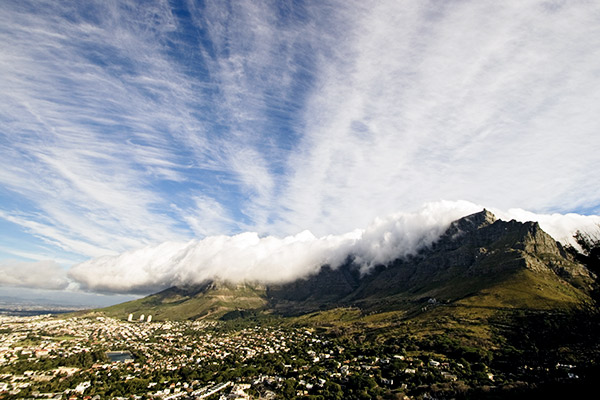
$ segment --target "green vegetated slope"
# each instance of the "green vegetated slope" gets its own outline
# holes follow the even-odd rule
[[[131,313],[136,321],[142,313],[146,316],[151,315],[153,320],[157,321],[166,320],[177,320],[207,318],[218,319],[228,312],[235,310],[245,310],[262,308],[266,303],[264,286],[256,284],[233,284],[211,281],[203,284],[184,288],[170,288],[158,293],[136,300],[95,311],[106,315],[125,320]]]
[[[437,340],[442,336],[456,345],[483,349],[497,349],[504,340],[506,333],[523,322],[517,316],[529,315],[536,316],[545,315],[550,319],[557,315],[567,315],[590,303],[589,293],[594,284],[589,272],[535,223],[526,223],[498,221],[486,211],[456,221],[434,245],[407,260],[399,260],[386,268],[381,268],[358,282],[354,288],[338,300],[337,307],[330,309],[314,300],[319,298],[313,294],[305,297],[305,301],[290,305],[286,303],[284,310],[298,311],[303,306],[314,310],[295,317],[296,322],[320,327],[336,334],[347,335],[365,335],[372,340],[384,341],[394,337],[410,337],[419,341]]]
[[[474,279],[467,281],[460,279],[446,282],[450,285],[455,285],[453,290],[439,290],[438,294],[453,294],[469,292],[468,296],[452,301],[430,297],[407,300],[398,300],[394,306],[387,305],[387,310],[376,311],[372,308],[375,300],[367,299],[370,308],[342,307],[308,313],[290,318],[297,324],[318,327],[335,334],[345,335],[368,334],[372,339],[377,337],[381,340],[398,335],[407,335],[419,339],[441,335],[456,338],[465,345],[492,348],[496,345],[492,341],[498,323],[504,327],[513,321],[513,315],[569,314],[590,300],[582,291],[564,282],[558,281],[549,273],[538,273],[523,269],[500,279]]]

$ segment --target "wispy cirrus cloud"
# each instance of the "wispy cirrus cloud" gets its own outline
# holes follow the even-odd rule
[[[330,63],[319,78],[319,89],[307,104],[305,136],[291,162],[293,174],[285,192],[283,226],[316,226],[319,233],[348,229],[359,221],[441,197],[469,199],[489,206],[530,208],[539,211],[597,210],[599,191],[589,186],[600,159],[595,155],[600,146],[597,136],[599,121],[590,110],[590,104],[599,104],[598,6],[590,3],[502,2],[377,2],[355,12],[349,39],[340,44],[342,56]]]
[[[6,96],[0,115],[4,124],[2,153],[7,163],[0,176],[9,197],[20,196],[31,206],[5,210],[11,221],[27,231],[74,252],[90,256],[133,248],[170,239],[180,239],[223,227],[230,232],[257,225],[266,231],[276,193],[276,184],[285,178],[286,161],[297,134],[293,113],[303,104],[297,101],[308,85],[297,77],[311,75],[311,55],[306,51],[318,31],[310,22],[297,22],[294,13],[307,13],[291,5],[276,7],[249,2],[226,6],[220,3],[188,4],[174,9],[164,0],[147,3],[93,2],[83,5],[77,2],[24,2],[19,5],[5,5],[2,19],[3,55],[0,65],[4,77],[2,89]],[[197,207],[199,198],[212,199],[210,212]],[[201,215],[203,220],[190,216]]]
[[[464,198],[491,208],[521,208],[544,214],[572,212],[598,213],[600,190],[592,184],[600,164],[597,109],[600,104],[600,6],[592,2],[442,2],[434,1],[372,2],[241,2],[95,1],[42,1],[0,4],[0,93],[0,157],[0,217],[41,244],[82,257],[113,255],[170,241],[185,242],[202,237],[251,231],[264,235],[292,236],[307,229],[319,237],[350,232],[382,216],[414,210],[427,201]],[[14,249],[23,255],[32,249]]]
[[[173,228],[174,222],[154,211],[163,202],[155,196],[151,186],[153,179],[183,181],[181,162],[175,152],[177,145],[168,129],[173,125],[198,125],[185,115],[185,108],[180,106],[191,91],[182,76],[160,56],[161,50],[154,40],[162,34],[173,29],[173,23],[159,3],[144,9],[159,18],[151,31],[145,29],[149,21],[132,19],[118,3],[91,3],[78,9],[75,3],[25,2],[3,14],[3,33],[6,38],[3,53],[3,92],[7,98],[0,112],[3,121],[8,122],[3,131],[6,167],[1,179],[6,187],[31,202],[32,209],[20,211],[12,220],[34,234],[55,242],[73,252],[88,255],[104,254],[181,234]],[[166,237],[159,224],[169,231]]]

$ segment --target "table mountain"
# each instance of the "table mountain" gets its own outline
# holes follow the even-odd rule
[[[389,265],[378,265],[365,272],[350,256],[345,264],[337,268],[323,266],[317,274],[285,284],[265,285],[250,283],[240,284],[212,281],[186,288],[171,288],[146,298],[105,309],[105,313],[125,318],[128,313],[151,313],[158,319],[217,317],[232,311],[247,310],[259,310],[285,315],[296,315],[339,307],[356,307],[367,312],[379,312],[415,308],[424,303],[449,304],[474,304],[484,307],[546,309],[571,306],[587,300],[594,281],[589,271],[582,265],[559,243],[542,230],[537,222],[501,221],[485,210],[462,218],[452,223],[443,235],[433,244],[408,257],[399,258]]]

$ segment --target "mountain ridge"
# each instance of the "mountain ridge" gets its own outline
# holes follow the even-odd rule
[[[347,262],[336,268],[324,264],[316,274],[287,283],[266,285],[254,282],[235,283],[212,280],[188,287],[170,288],[145,298],[100,310],[104,314],[124,317],[126,313],[151,313],[158,319],[179,318],[183,319],[218,318],[232,311],[253,310],[281,315],[298,315],[340,307],[355,307],[372,312],[414,308],[431,297],[445,304],[465,302],[469,298],[480,297],[491,303],[490,293],[495,293],[497,304],[532,307],[566,307],[585,300],[594,282],[588,270],[575,260],[559,243],[542,230],[537,222],[502,221],[485,209],[452,222],[437,241],[406,257],[398,258],[388,265],[377,265],[367,271],[349,256]],[[526,280],[530,288],[519,288]]]

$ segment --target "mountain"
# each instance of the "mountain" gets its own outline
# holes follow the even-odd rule
[[[350,262],[335,270],[324,268],[316,275],[284,285],[270,286],[267,290],[271,306],[285,313],[301,313],[317,309],[329,308],[331,304],[354,306],[375,311],[398,308],[430,299],[445,303],[463,302],[476,297],[481,304],[482,297],[486,297],[489,303],[495,295],[493,306],[549,308],[575,303],[585,299],[593,281],[588,271],[581,265],[557,242],[541,229],[537,222],[498,221],[488,210],[483,211],[454,221],[444,234],[431,246],[408,258],[398,259],[389,266],[378,266],[372,271],[361,274],[360,267]]]
[[[398,259],[389,265],[379,265],[366,272],[350,256],[348,262],[336,269],[324,265],[317,274],[288,283],[268,286],[254,283],[235,284],[213,281],[187,288],[171,288],[145,298],[100,310],[106,314],[124,318],[130,313],[152,315],[154,319],[180,319],[215,318],[240,314],[240,310],[255,310],[284,315],[297,315],[343,307],[355,307],[366,313],[379,313],[389,311],[415,312],[430,304],[467,307],[547,310],[555,308],[567,308],[587,300],[594,281],[588,270],[580,264],[556,241],[541,229],[537,222],[502,221],[486,210],[456,220],[435,243],[408,257]]]

